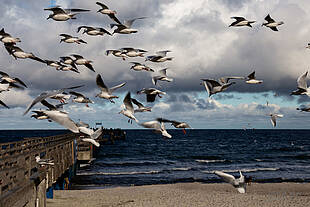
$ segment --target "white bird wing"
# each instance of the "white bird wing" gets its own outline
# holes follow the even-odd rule
[[[308,71],[306,72],[302,75],[300,77],[299,76],[297,80],[298,88],[299,88],[307,90],[307,84],[306,79],[308,72]]]
[[[72,121],[67,114],[67,113],[62,112],[58,111],[44,111],[44,112],[49,118],[50,119],[65,127],[74,133],[79,133],[79,129],[76,125],[75,122]]]
[[[124,104],[126,108],[126,110],[130,111],[133,115],[134,113],[134,108],[132,103],[131,98],[130,92],[128,92],[123,101]]]
[[[143,126],[145,128],[151,128],[157,130],[155,131],[160,131],[161,127],[158,121],[147,121],[149,122],[144,122],[139,125]]]
[[[125,84],[126,86],[126,82],[124,82],[120,84],[110,88],[109,90],[112,94],[113,92],[113,91],[118,89],[124,86]]]
[[[172,137],[166,130],[164,122],[161,122],[160,128],[161,126],[161,132],[163,136],[168,138],[172,138]]]
[[[168,52],[172,52],[169,50],[165,50],[163,51],[157,51],[156,54],[160,56],[165,57],[166,56]]]
[[[210,85],[208,85],[206,81],[203,81],[203,84],[206,90],[210,97]]]
[[[165,68],[159,71],[159,72],[162,76],[167,77],[166,73],[168,68]]]
[[[93,130],[84,126],[80,126],[79,128],[78,126],[80,133],[82,133],[90,136],[95,132]]]
[[[102,127],[98,129],[91,135],[90,135],[92,139],[96,139],[100,137],[103,131],[103,128]]]
[[[223,179],[224,181],[229,183],[233,185],[235,184],[235,180],[236,180],[234,176],[220,171],[215,171],[214,173]]]
[[[96,83],[97,85],[102,91],[107,92],[109,91],[108,87],[104,84],[103,80],[100,74],[98,74],[96,78]]]
[[[89,138],[83,138],[82,141],[89,142],[98,147],[100,146],[100,143],[99,143],[93,139]]]
[[[141,19],[145,19],[147,17],[140,17],[138,18],[131,19],[129,20],[125,20],[123,25],[127,27],[127,28],[131,28],[132,25],[135,20]]]
[[[276,115],[272,115],[270,121],[271,119],[271,124],[272,122],[273,127],[276,127]]]

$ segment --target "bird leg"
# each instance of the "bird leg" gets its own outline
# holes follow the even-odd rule
[[[162,96],[158,95],[160,99],[161,97],[162,99]]]
[[[116,103],[112,100],[114,99],[109,99],[111,103],[115,103],[114,104]]]
[[[86,107],[90,107],[89,106],[86,102]]]
[[[185,135],[186,135],[186,131],[185,128],[182,128],[182,130],[184,134]]]

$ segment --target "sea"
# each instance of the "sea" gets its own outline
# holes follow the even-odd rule
[[[172,139],[166,139],[150,130],[126,130],[126,139],[102,145],[96,149],[94,161],[88,165],[78,169],[77,175],[72,181],[72,189],[103,188],[121,186],[128,186],[179,183],[189,182],[218,183],[223,181],[213,173],[217,170],[223,171],[238,177],[241,170],[245,176],[253,176],[253,182],[267,183],[288,182],[310,182],[310,130],[254,129],[227,130],[219,129],[209,130],[190,129],[184,134],[182,130],[167,130],[172,135]],[[59,134],[66,132],[61,130],[48,130],[40,131],[19,130],[10,132],[10,137],[28,137],[23,135],[32,133],[38,135],[42,132],[45,136]],[[4,134],[9,131],[0,131],[1,143],[6,139]]]

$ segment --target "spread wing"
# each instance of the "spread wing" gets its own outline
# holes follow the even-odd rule
[[[51,11],[55,14],[65,14],[66,12],[66,11],[58,6],[57,7],[47,8],[43,10],[50,11]]]
[[[0,100],[0,105],[5,106],[3,107],[9,108],[5,103]]]
[[[18,78],[14,78],[15,81],[27,88],[26,84]]]
[[[0,71],[0,75],[3,77],[9,77],[9,75],[7,73]]]
[[[141,19],[145,19],[147,17],[141,17],[132,19],[128,20],[125,20],[123,25],[124,25],[128,28],[130,28],[135,20]]]
[[[248,78],[251,79],[255,79],[255,71],[252,72],[252,73],[248,75]]]
[[[270,23],[275,22],[275,20],[271,18],[269,14],[265,17],[265,20]]]
[[[139,102],[135,99],[131,99],[132,102],[139,107],[139,108],[144,107],[142,103]]]
[[[75,122],[72,121],[67,114],[67,113],[62,112],[58,111],[44,111],[45,114],[53,121],[54,121],[68,129],[74,133],[79,133],[79,129],[76,125]]]
[[[73,36],[66,34],[62,34],[58,35],[66,38],[71,38]]]
[[[116,14],[108,14],[109,17],[114,21],[119,24],[122,24],[119,19],[114,15]]]
[[[167,77],[166,73],[168,68],[166,68],[159,71],[159,73],[163,76]]]
[[[72,91],[68,92],[73,95],[79,97],[83,97],[84,98],[86,97],[82,94]]]
[[[42,104],[48,108],[50,110],[57,110],[56,106],[53,105],[49,103],[45,100],[42,100],[41,103]]]
[[[243,17],[231,17],[231,18],[236,20],[237,21],[242,21],[247,20]]]
[[[133,115],[134,111],[133,105],[131,101],[131,97],[130,92],[128,92],[123,101],[124,104],[127,110],[132,112]]]
[[[110,88],[109,91],[110,89],[111,93],[119,88],[124,87],[122,86],[126,85],[126,82],[124,82],[120,84]]]
[[[166,56],[168,52],[172,52],[169,50],[165,50],[163,51],[157,51],[156,54],[160,56],[165,57]]]
[[[96,2],[96,4],[102,7],[102,9],[109,9],[106,5],[100,2]]]
[[[306,80],[308,72],[308,71],[306,72],[302,75],[300,77],[299,76],[297,80],[298,88],[302,89],[307,90],[307,84]]]
[[[85,26],[82,26],[78,27],[77,33],[79,33],[80,30],[84,28],[87,29],[95,29],[93,27]]]
[[[224,181],[229,183],[233,185],[235,184],[235,177],[232,175],[219,171],[215,171],[214,173],[223,179]]]
[[[273,115],[271,117],[271,122],[274,128],[275,126],[276,128],[276,117],[277,116]]]
[[[103,91],[108,92],[109,89],[108,88],[104,83],[102,78],[100,74],[98,74],[96,78],[96,83],[99,88]]]
[[[270,29],[274,31],[278,31],[277,27],[269,27]]]

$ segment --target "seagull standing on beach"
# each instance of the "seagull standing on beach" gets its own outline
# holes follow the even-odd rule
[[[240,170],[239,172],[240,176],[241,177],[237,179],[232,175],[219,171],[215,171],[214,173],[220,177],[225,181],[229,183],[235,187],[238,191],[238,192],[243,194],[244,193],[246,192],[246,184],[250,182],[252,178],[251,177],[247,178],[245,178],[242,174]]]
[[[113,92],[119,88],[123,87],[126,83],[127,82],[124,82],[118,85],[111,88],[108,88],[104,83],[102,78],[100,74],[98,74],[96,78],[96,82],[97,86],[101,89],[101,92],[95,96],[98,97],[105,99],[107,99],[112,103],[116,103],[112,100],[115,98],[119,98],[118,96],[112,95]]]
[[[75,43],[79,44],[83,43],[86,44],[88,43],[83,40],[77,37],[74,37],[70,35],[66,34],[61,34],[58,36],[64,37],[60,40],[60,44],[61,42],[70,43]]]
[[[144,93],[146,94],[147,102],[154,102],[157,95],[161,98],[163,97],[160,95],[166,95],[166,93],[154,88],[144,88],[141,90],[136,92],[138,93],[136,94],[140,94]]]
[[[307,70],[306,72],[299,77],[298,76],[297,83],[297,90],[293,91],[290,95],[308,95],[306,96],[310,97],[310,90],[307,85],[307,79],[306,81],[308,72]]]
[[[284,24],[284,23],[283,21],[277,22],[273,19],[271,18],[269,14],[265,17],[265,19],[267,22],[262,24],[262,26],[264,26],[268,27],[272,30],[274,31],[278,31],[277,26]]]
[[[259,84],[263,83],[263,80],[256,80],[255,73],[255,71],[253,71],[249,76],[248,74],[248,78],[245,82],[249,84]]]
[[[51,18],[56,21],[66,21],[70,19],[76,19],[75,15],[79,12],[87,12],[91,10],[83,9],[62,9],[61,7],[57,6],[55,7],[54,7],[43,9],[46,11],[52,11],[53,13],[49,15],[47,19],[49,19]]]
[[[121,114],[122,114],[129,118],[128,123],[131,122],[132,125],[132,120],[134,120],[138,123],[139,121],[135,118],[134,113],[135,113],[134,110],[131,97],[130,92],[128,92],[123,101],[125,107],[126,108],[122,110],[118,113]]]
[[[211,79],[200,79],[204,82],[201,84],[203,84],[205,88],[209,95],[209,97],[214,94],[221,92],[222,92],[228,88],[230,86],[236,83],[234,82],[224,84],[220,84],[218,81]]]
[[[234,26],[235,27],[245,26],[252,27],[252,25],[250,24],[257,22],[255,21],[251,21],[247,20],[243,17],[231,17],[231,18],[236,20],[235,22],[231,23],[232,24],[228,26],[230,27]]]
[[[146,61],[157,62],[161,62],[170,61],[174,58],[172,57],[168,57],[166,56],[168,52],[172,52],[170,50],[166,50],[164,51],[160,51],[156,52],[156,55],[147,56],[145,60]]]
[[[156,76],[152,77],[152,81],[155,86],[158,80],[163,81],[172,82],[173,80],[173,78],[169,78],[166,74],[168,68],[164,68],[166,69],[163,69],[159,71],[160,75],[158,76]]]
[[[140,125],[145,128],[149,128],[154,129],[155,132],[157,133],[161,133],[163,137],[169,138],[169,139],[173,137],[167,132],[165,127],[164,122],[160,122],[156,120],[154,121],[150,121],[142,123]]]

